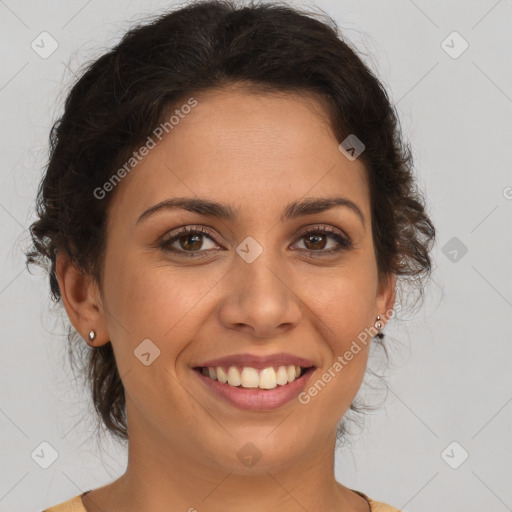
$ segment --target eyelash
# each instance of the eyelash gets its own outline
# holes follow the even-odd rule
[[[201,253],[206,253],[210,250],[187,251],[181,250],[169,249],[169,246],[176,241],[182,236],[186,234],[199,234],[207,236],[212,241],[217,244],[212,234],[206,229],[200,226],[188,226],[177,233],[164,237],[159,245],[164,251],[189,257],[196,258],[202,257]],[[321,225],[307,230],[301,234],[298,241],[307,236],[313,234],[325,234],[334,239],[340,245],[339,249],[319,250],[298,249],[304,251],[312,253],[316,256],[326,256],[341,252],[352,248],[352,242],[340,234],[335,230],[328,226]]]

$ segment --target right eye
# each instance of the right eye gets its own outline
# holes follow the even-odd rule
[[[188,226],[178,231],[165,235],[160,244],[160,246],[163,250],[174,254],[183,255],[187,257],[202,257],[200,253],[204,253],[210,250],[209,248],[206,250],[199,250],[203,245],[205,237],[214,242],[216,242],[208,230],[200,226]],[[172,248],[174,244],[178,244],[179,248]]]

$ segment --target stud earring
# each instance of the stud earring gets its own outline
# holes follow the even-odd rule
[[[96,337],[96,332],[93,330],[91,330],[88,335],[89,340],[92,342],[93,342]],[[94,343],[90,343],[91,345]]]

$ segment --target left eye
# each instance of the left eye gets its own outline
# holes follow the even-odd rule
[[[307,244],[310,244],[310,247],[306,247],[305,250],[310,250],[311,248],[313,252],[330,253],[338,252],[344,249],[348,249],[351,245],[350,241],[336,231],[331,230],[330,228],[325,228],[321,229],[314,229],[302,234],[299,240],[305,239]],[[327,249],[325,247],[329,238],[337,242],[338,247]]]
[[[217,245],[212,235],[206,229],[199,227],[188,227],[163,239],[160,247],[166,251],[190,257],[199,257],[203,255],[197,253],[204,253],[213,248]],[[350,248],[352,244],[348,239],[336,231],[329,227],[317,228],[303,233],[299,236],[299,241],[304,240],[305,248],[298,248],[302,251],[306,251],[314,253],[327,254],[338,252]],[[337,242],[338,247],[330,248],[326,249],[328,238]],[[205,239],[207,239],[215,246],[201,250]],[[174,244],[179,244],[178,249]]]

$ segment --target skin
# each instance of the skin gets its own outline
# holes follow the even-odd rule
[[[361,160],[350,161],[341,153],[322,106],[312,95],[255,93],[231,87],[197,95],[198,105],[117,185],[108,217],[107,247],[102,287],[89,276],[80,274],[64,255],[59,255],[57,267],[63,302],[72,324],[85,339],[92,328],[96,329],[95,347],[111,341],[126,393],[130,437],[128,469],[119,479],[86,495],[82,500],[88,512],[196,510],[214,512],[277,510],[285,512],[309,510],[368,512],[368,501],[334,480],[335,429],[361,385],[367,362],[369,343],[305,406],[294,400],[277,409],[257,412],[239,409],[215,397],[191,369],[195,362],[245,352],[265,355],[283,351],[310,359],[317,368],[309,383],[315,382],[365,329],[374,325],[376,316],[392,309],[395,299],[395,278],[379,279],[373,246],[369,194],[365,169]],[[239,208],[239,220],[232,222],[181,210],[165,210],[137,224],[138,217],[148,208],[170,197],[203,197]],[[196,260],[158,248],[158,238],[183,225],[206,226],[215,238],[202,237],[194,247],[207,253]],[[340,207],[282,222],[278,219],[288,203],[308,197],[345,196],[357,204],[364,215],[365,225],[350,208]],[[320,257],[317,253],[339,246],[330,236],[323,243],[301,236],[305,228],[329,225],[352,240],[352,248]],[[250,265],[234,250],[249,235],[263,247],[263,253]],[[148,338],[160,349],[160,356],[146,367],[133,354],[135,348]],[[236,453],[250,441],[262,453],[258,463],[246,468]],[[171,244],[176,251],[189,251],[186,238]]]

